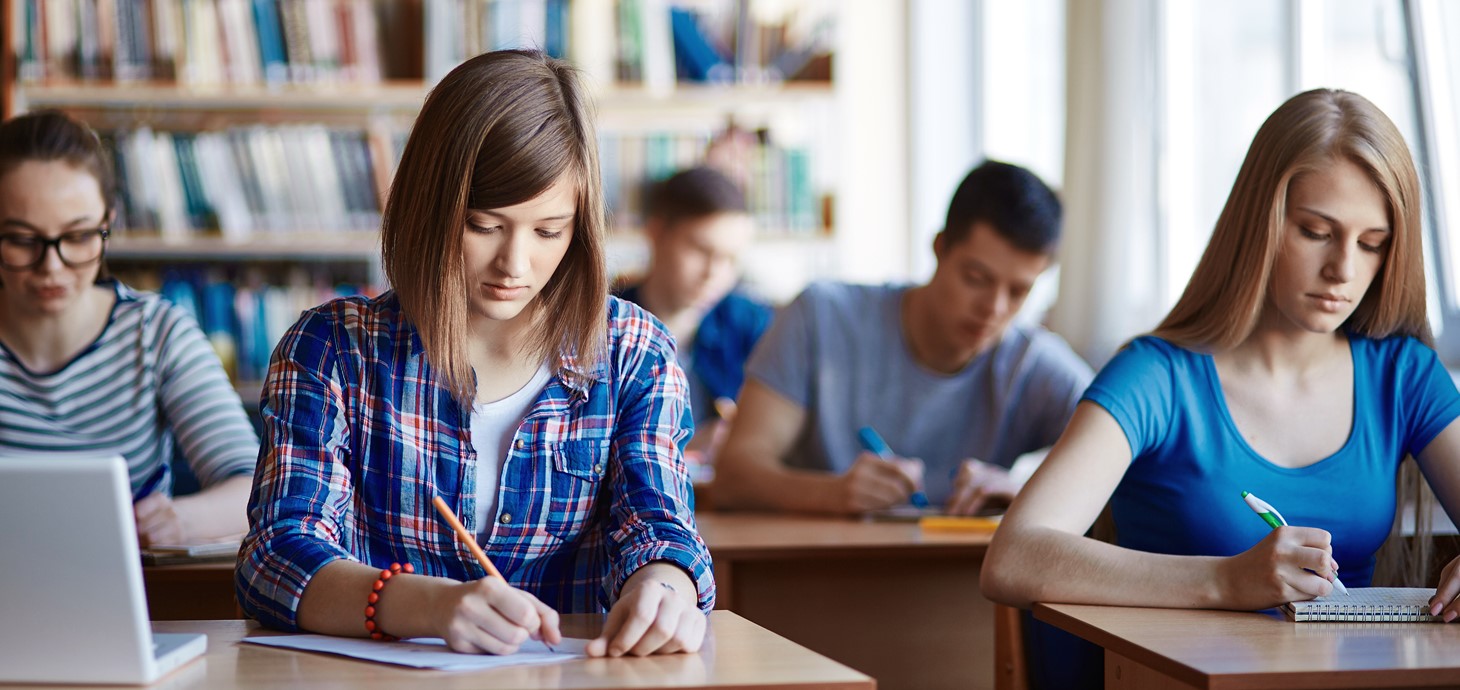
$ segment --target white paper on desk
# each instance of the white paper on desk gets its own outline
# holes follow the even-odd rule
[[[376,662],[426,669],[449,670],[481,670],[520,665],[553,663],[585,657],[588,639],[565,638],[551,651],[540,641],[530,640],[523,644],[516,653],[504,656],[480,654],[464,654],[451,651],[440,638],[416,638],[395,642],[308,634],[247,637],[242,642],[277,647],[335,654]]]

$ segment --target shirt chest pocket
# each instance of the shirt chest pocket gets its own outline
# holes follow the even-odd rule
[[[595,522],[598,512],[606,507],[600,500],[604,485],[603,480],[609,461],[609,444],[607,440],[572,440],[554,444],[550,450],[552,457],[547,525],[548,532],[569,542],[578,539],[586,527]]]

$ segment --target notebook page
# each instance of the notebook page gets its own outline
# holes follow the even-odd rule
[[[567,638],[550,650],[541,642],[534,640],[526,641],[517,653],[505,656],[466,654],[451,651],[440,638],[417,638],[391,642],[308,634],[245,637],[242,642],[254,644],[341,655],[374,662],[448,671],[475,670],[530,664],[555,663],[585,657],[588,640]]]
[[[1428,602],[1435,590],[1423,588],[1372,588],[1350,588],[1348,596],[1338,594],[1307,601],[1290,603],[1283,606],[1284,612],[1294,621],[1428,622],[1438,622],[1440,618],[1429,615]]]

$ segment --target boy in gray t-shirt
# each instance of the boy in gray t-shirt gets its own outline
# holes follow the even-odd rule
[[[939,265],[929,283],[919,286],[860,286],[826,283],[811,285],[779,315],[749,361],[737,419],[717,467],[715,498],[718,505],[829,513],[857,513],[906,503],[915,490],[924,490],[932,503],[955,513],[974,513],[989,499],[1010,499],[1020,486],[1006,471],[1019,455],[1045,448],[1056,442],[1093,373],[1060,337],[1041,329],[1010,326],[1036,278],[1050,265],[1059,238],[1060,206],[1052,191],[1026,169],[988,161],[969,174],[955,193],[944,229],[933,242]],[[896,456],[885,459],[861,448],[856,432],[866,425],[880,433]]]

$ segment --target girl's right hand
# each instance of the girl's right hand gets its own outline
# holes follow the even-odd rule
[[[462,653],[513,654],[527,639],[539,639],[551,645],[562,642],[558,613],[531,594],[512,586],[500,578],[489,577],[449,587],[437,600],[437,610],[432,620],[438,621],[439,633],[450,649]]]
[[[1338,565],[1332,556],[1331,535],[1325,529],[1283,526],[1271,531],[1261,542],[1244,552],[1224,560],[1222,578],[1224,607],[1236,610],[1257,610],[1328,595],[1334,590],[1331,582],[1337,575]]]

